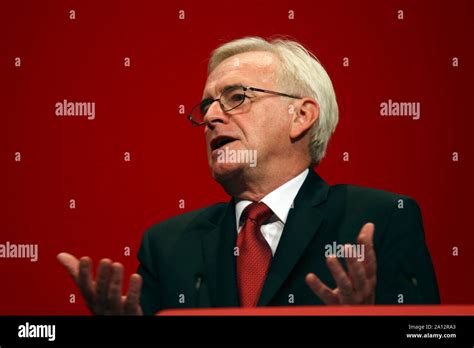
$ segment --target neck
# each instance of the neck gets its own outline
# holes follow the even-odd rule
[[[227,178],[218,180],[226,192],[230,195],[238,199],[257,202],[259,201],[268,194],[292,179],[301,173],[310,165],[306,163],[302,165],[284,168],[285,167],[271,169],[255,168],[251,168],[234,173]]]

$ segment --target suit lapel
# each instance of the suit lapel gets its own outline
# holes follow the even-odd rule
[[[310,167],[310,171],[307,177],[295,199],[294,206],[290,211],[276,252],[273,259],[257,306],[266,306],[272,299],[283,283],[287,278],[307,247],[311,240],[315,237],[324,218],[324,214],[321,208],[322,203],[326,201],[329,187]]]
[[[227,205],[223,215],[220,220],[214,223],[214,228],[203,237],[202,242],[203,251],[206,268],[206,279],[209,285],[213,305],[219,307],[224,307],[239,306],[237,293],[236,272],[234,251],[237,236],[235,222],[235,206],[232,199]]]

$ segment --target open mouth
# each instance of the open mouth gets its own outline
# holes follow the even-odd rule
[[[211,147],[212,152],[213,151],[222,147],[228,144],[237,140],[237,139],[231,137],[225,136],[218,136],[212,140],[210,145]]]

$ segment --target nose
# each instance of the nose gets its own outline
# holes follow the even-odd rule
[[[208,128],[213,129],[216,125],[216,124],[220,123],[224,124],[228,122],[228,116],[225,114],[220,106],[219,101],[216,101],[210,106],[204,118],[205,123]]]

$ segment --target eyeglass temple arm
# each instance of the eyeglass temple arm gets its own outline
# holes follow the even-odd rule
[[[274,91],[261,89],[253,87],[248,87],[247,89],[254,91],[266,93],[275,95],[284,96],[295,99],[301,99],[301,97],[291,95],[283,93],[277,92]]]

